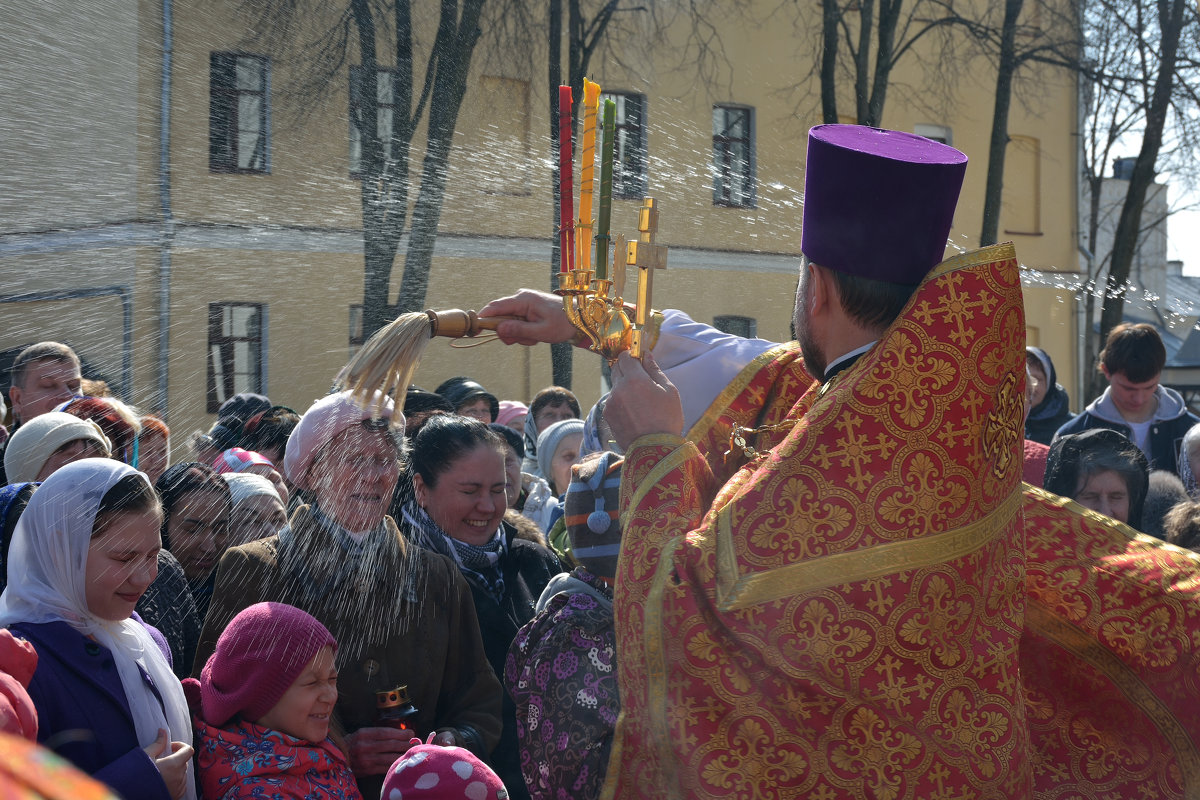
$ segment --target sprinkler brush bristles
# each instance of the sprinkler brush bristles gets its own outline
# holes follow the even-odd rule
[[[403,314],[376,332],[361,348],[340,372],[337,382],[340,388],[350,390],[354,399],[366,408],[368,402],[373,404],[372,412],[379,412],[383,399],[394,391],[396,409],[402,411],[405,394],[425,348],[431,337],[430,317],[423,311]]]

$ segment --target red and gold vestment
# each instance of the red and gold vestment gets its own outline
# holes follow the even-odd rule
[[[1000,246],[946,261],[928,276],[899,318],[855,365],[821,388],[804,374],[795,349],[768,352],[713,404],[714,416],[692,428],[689,442],[670,436],[640,438],[626,455],[622,491],[624,534],[617,589],[618,664],[623,708],[606,790],[616,797],[909,798],[1027,795],[1031,773],[1017,662],[1024,606],[1020,476],[1024,325],[1018,269],[1011,246]],[[719,456],[728,446],[731,421],[756,427],[795,420],[756,444],[765,454],[723,481]]]
[[[1010,244],[950,258],[931,272],[895,323],[855,365],[821,387],[806,373],[795,345],[769,350],[741,372],[688,435],[642,437],[627,451],[622,488],[623,545],[615,593],[622,707],[604,797],[793,798],[1124,797],[1127,787],[1158,796],[1192,796],[1196,792],[1200,626],[1195,557],[1114,531],[1114,527],[1021,489],[1024,323],[1018,266]],[[766,429],[754,443],[763,458],[724,457],[734,425]],[[1030,515],[1028,574],[1023,515]],[[1106,705],[1088,710],[1091,696]]]

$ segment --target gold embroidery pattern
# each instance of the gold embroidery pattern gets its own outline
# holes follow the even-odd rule
[[[1074,781],[1083,797],[1200,797],[1200,587],[1197,555],[1147,538],[1120,524],[1036,488],[1026,487],[1024,508],[1027,536],[1027,590],[1030,601],[1021,654],[1033,739],[1042,769],[1035,771],[1035,789],[1048,789]]]
[[[993,475],[1001,481],[1012,467],[1013,452],[1022,452],[1019,446],[1024,437],[1019,424],[1023,417],[1023,397],[1018,394],[1018,383],[1016,377],[1010,373],[1002,381],[996,404],[988,414],[984,425],[983,436],[983,454],[993,462]]]

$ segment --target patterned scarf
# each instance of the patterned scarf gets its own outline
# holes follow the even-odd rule
[[[500,564],[507,551],[504,540],[503,527],[499,526],[485,545],[477,546],[454,539],[444,532],[423,508],[410,501],[403,509],[403,517],[410,527],[412,541],[420,547],[441,554],[455,561],[464,577],[471,583],[489,594],[498,604],[502,602],[505,590],[505,584]]]

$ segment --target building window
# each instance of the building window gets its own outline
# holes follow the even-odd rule
[[[269,61],[259,56],[215,52],[210,55],[210,170],[219,172],[269,173]]]
[[[262,393],[264,389],[263,350],[265,305],[252,303],[209,303],[207,389],[207,411],[215,414],[223,402],[234,395],[243,392]]]
[[[1002,200],[1002,221],[1005,234],[1041,235],[1040,203],[1041,199],[1040,184],[1040,140],[1034,137],[1010,135],[1006,151]]]
[[[396,75],[394,70],[378,69],[376,91],[376,130],[381,143],[385,164],[391,156],[391,140],[394,110],[394,83]],[[350,151],[349,158],[351,175],[358,178],[361,174],[362,142],[360,125],[364,124],[363,116],[364,106],[362,95],[363,71],[362,66],[352,66],[350,70]]]
[[[645,95],[628,93],[603,93],[601,97],[601,119],[604,99],[612,99],[616,103],[615,113],[613,181],[612,190],[614,199],[640,199],[646,194],[647,180],[647,147],[645,123]],[[598,123],[597,154],[603,151],[602,118]]]
[[[713,321],[713,326],[723,332],[746,338],[757,338],[757,322],[755,318],[738,315],[716,315]]]
[[[755,163],[752,108],[718,105],[713,107],[713,152],[714,164],[713,205],[737,207],[753,207],[755,203]]]
[[[914,133],[920,136],[945,144],[953,146],[952,135],[952,131],[950,127],[941,125],[929,124],[916,124],[914,127]]]

